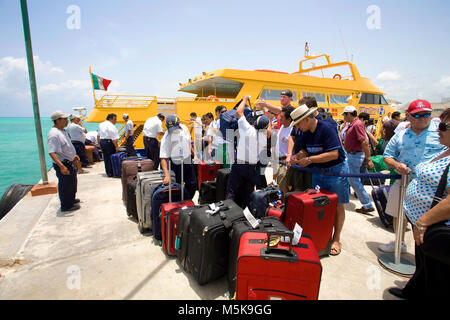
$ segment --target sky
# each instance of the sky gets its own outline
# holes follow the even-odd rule
[[[153,95],[161,97],[190,96],[177,91],[179,82],[186,82],[190,78],[221,68],[246,69],[269,69],[290,72],[298,71],[298,61],[303,58],[305,41],[309,43],[310,53],[328,53],[334,63],[349,59],[356,64],[362,76],[370,78],[389,98],[405,103],[420,98],[438,102],[450,96],[450,18],[450,1],[366,1],[362,0],[320,1],[276,1],[254,0],[205,1],[97,0],[93,1],[59,0],[28,0],[28,7],[41,117],[46,117],[56,110],[71,111],[73,107],[87,107],[90,111],[94,104],[89,74],[89,65],[95,74],[113,80],[107,93]],[[20,0],[0,0],[0,117],[29,117],[33,115],[20,6]],[[104,92],[97,91],[97,98]]]

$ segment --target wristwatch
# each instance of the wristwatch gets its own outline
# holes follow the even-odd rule
[[[309,163],[312,163],[312,161],[308,155],[307,160]]]

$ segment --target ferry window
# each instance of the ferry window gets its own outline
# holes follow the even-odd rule
[[[374,94],[367,93],[363,93],[361,98],[360,100],[360,104],[374,104]]]
[[[279,101],[282,90],[270,89],[264,89],[262,92],[260,97],[265,100],[277,100]],[[293,90],[291,88],[291,90],[293,94],[292,101],[296,101],[297,99],[297,93]]]
[[[315,97],[317,102],[320,103],[326,103],[325,96],[325,94],[317,93],[307,92],[303,92],[303,97],[309,96],[313,96]]]
[[[330,99],[330,103],[335,104],[343,104],[348,103],[349,97],[349,95],[343,95],[331,94],[329,95]]]

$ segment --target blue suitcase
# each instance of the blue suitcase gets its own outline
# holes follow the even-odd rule
[[[124,152],[117,152],[111,156],[111,160],[113,168],[113,175],[116,177],[121,177],[121,166],[122,162],[126,157],[126,153]]]
[[[151,198],[150,214],[152,222],[153,235],[155,239],[160,241],[162,240],[161,225],[160,215],[160,211],[162,204],[169,202],[169,189],[170,189],[168,185],[161,184],[155,188],[152,193]],[[178,183],[171,184],[172,198],[172,202],[177,202],[181,201],[181,185]],[[184,199],[190,199],[189,193],[185,187],[184,190]]]

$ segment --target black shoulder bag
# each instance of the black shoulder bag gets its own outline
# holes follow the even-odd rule
[[[443,263],[450,265],[450,226],[446,225],[446,221],[442,221],[432,225],[428,227],[424,235],[424,242],[422,246],[423,252],[428,256]],[[431,208],[437,205],[442,199],[446,186],[450,163],[446,168],[441,178],[435,195],[432,203]]]

